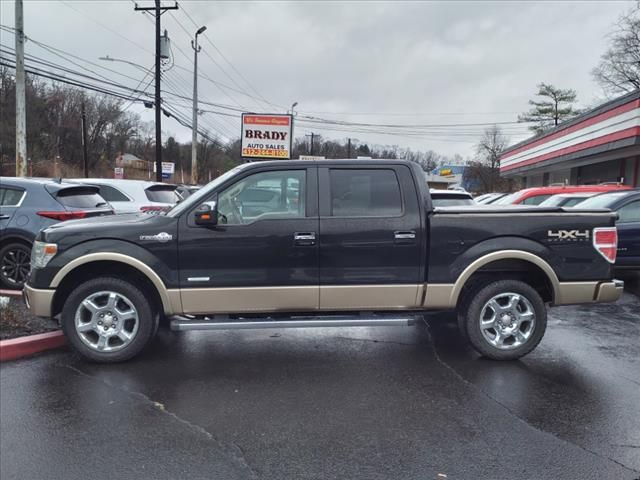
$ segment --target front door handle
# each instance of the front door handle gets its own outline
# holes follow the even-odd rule
[[[416,231],[394,231],[394,239],[395,243],[400,244],[411,244],[415,242],[416,236]]]
[[[316,242],[316,236],[315,232],[296,232],[294,235],[294,244],[297,246],[314,246]]]

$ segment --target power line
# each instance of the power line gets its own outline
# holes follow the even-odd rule
[[[64,78],[50,73],[46,73],[40,69],[30,67],[32,68],[25,68],[26,72],[32,75],[41,77],[78,87],[116,97],[125,100],[135,100],[135,97],[128,96],[102,88],[93,85],[85,84]],[[0,58],[0,65],[6,66],[15,70],[15,63],[12,64],[7,62],[4,58]]]
[[[205,31],[203,35],[208,42],[222,58],[233,70],[247,85],[255,94],[267,104],[280,108],[284,109],[285,107],[280,106],[269,101],[262,95],[258,91],[246,78],[227,58],[223,53],[214,43]],[[182,6],[181,10],[188,18],[194,26],[198,27],[198,25],[188,12],[184,6]]]

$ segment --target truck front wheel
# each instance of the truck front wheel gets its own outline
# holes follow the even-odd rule
[[[103,277],[90,280],[77,286],[69,295],[62,309],[61,322],[63,330],[72,348],[83,357],[91,361],[105,363],[119,362],[130,359],[142,350],[155,334],[158,317],[144,293],[133,284],[120,278]]]
[[[489,358],[499,360],[510,360],[517,359],[527,354],[535,348],[541,340],[546,329],[547,318],[545,305],[539,293],[528,284],[517,280],[499,280],[478,289],[466,303],[466,311],[460,312],[463,317],[467,336],[473,347],[481,354]]]

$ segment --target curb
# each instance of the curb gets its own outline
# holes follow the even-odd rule
[[[0,362],[18,359],[36,354],[45,351],[62,347],[66,344],[66,340],[61,330],[56,331],[4,340],[0,341]]]

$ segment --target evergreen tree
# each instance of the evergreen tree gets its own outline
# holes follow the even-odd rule
[[[547,129],[558,125],[561,122],[577,115],[581,112],[572,105],[576,102],[576,92],[571,89],[561,89],[549,84],[541,83],[537,85],[538,89],[535,97],[541,97],[541,100],[529,100],[529,104],[533,106],[532,109],[518,116],[518,121],[523,122],[535,122],[535,125],[528,127],[537,133],[542,133]]]

